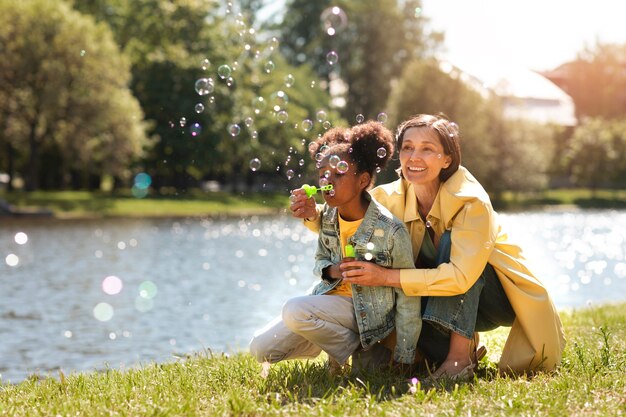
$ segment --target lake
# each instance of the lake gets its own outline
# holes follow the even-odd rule
[[[245,350],[253,332],[279,313],[282,303],[290,297],[305,293],[315,281],[312,271],[317,237],[288,215],[224,220],[190,219],[116,219],[94,220],[0,219],[0,371],[2,383],[18,382],[33,374],[57,376],[59,369],[66,373],[112,368],[124,369],[155,361],[162,362],[207,349],[215,353]],[[549,289],[558,308],[563,309],[626,300],[626,211],[555,209],[551,210],[499,214],[510,239],[522,246],[536,273]]]

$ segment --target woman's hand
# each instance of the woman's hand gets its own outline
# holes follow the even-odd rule
[[[341,262],[340,267],[344,281],[364,286],[389,286],[401,288],[399,270],[395,269],[389,269],[378,265],[372,262],[360,261]]]
[[[291,191],[290,202],[290,209],[294,218],[303,218],[312,219],[317,217],[316,203],[313,197],[307,197],[306,192],[302,189],[296,189]]]

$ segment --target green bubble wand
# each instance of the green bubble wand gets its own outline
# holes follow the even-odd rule
[[[306,184],[305,184],[301,187],[305,192],[308,198],[309,198],[316,194],[319,191],[329,191],[333,189],[333,185],[331,184],[326,185],[321,187],[317,187]]]

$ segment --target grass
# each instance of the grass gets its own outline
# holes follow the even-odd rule
[[[466,384],[442,386],[425,390],[420,387],[413,393],[405,379],[389,372],[381,371],[359,377],[328,375],[321,359],[314,361],[287,361],[273,366],[267,378],[260,377],[261,366],[247,353],[238,353],[232,356],[214,355],[209,351],[168,363],[144,365],[138,369],[67,375],[62,374],[46,377],[35,376],[17,385],[2,385],[0,393],[0,414],[20,416],[65,416],[74,415],[97,416],[292,416],[470,416],[533,415],[550,416],[591,416],[622,415],[626,413],[626,303],[575,310],[562,314],[568,340],[561,367],[552,374],[540,374],[533,377],[501,377],[496,372],[494,363],[506,337],[505,329],[483,334],[482,339],[487,345],[490,353],[481,363],[475,380]]]
[[[570,205],[582,208],[626,208],[626,190],[597,190],[593,191],[588,189],[550,189],[546,191],[522,193],[515,193],[507,192],[503,194],[501,201],[494,202],[494,207],[501,209],[520,209],[539,206]]]
[[[135,198],[130,195],[114,195],[98,192],[76,191],[38,191],[34,192],[24,192],[0,193],[0,198],[3,198],[12,205],[19,208],[32,210],[38,208],[43,208],[51,210],[55,217],[112,217],[121,216],[125,217],[204,216],[254,214],[266,214],[275,213],[288,206],[288,196],[276,193],[263,193],[239,195],[225,192],[193,193],[180,196],[151,196],[143,198]]]
[[[251,214],[268,214],[275,213],[288,206],[288,193],[244,193],[236,194],[224,192],[201,192],[197,190],[192,190],[182,195],[166,196],[149,196],[145,198],[133,198],[130,193],[113,195],[101,192],[73,191],[0,192],[0,197],[16,207],[26,211],[31,211],[43,208],[51,211],[54,216],[62,218],[73,217],[163,217],[244,215]],[[532,193],[504,193],[501,201],[494,201],[494,207],[499,210],[509,210],[558,205],[573,205],[583,208],[626,208],[626,190],[599,190],[594,193],[584,189],[555,189]]]

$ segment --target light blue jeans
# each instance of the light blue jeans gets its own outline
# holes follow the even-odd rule
[[[501,326],[511,326],[515,318],[515,314],[506,295],[493,267],[488,263],[483,272],[477,281],[466,293],[455,296],[438,296],[422,297],[422,312],[423,325],[418,343],[418,347],[429,360],[438,363],[444,362],[449,350],[451,332],[457,333],[467,338],[472,338],[474,332],[479,332],[491,330]],[[445,231],[440,240],[437,259],[437,265],[450,261],[451,240],[450,231]]]

